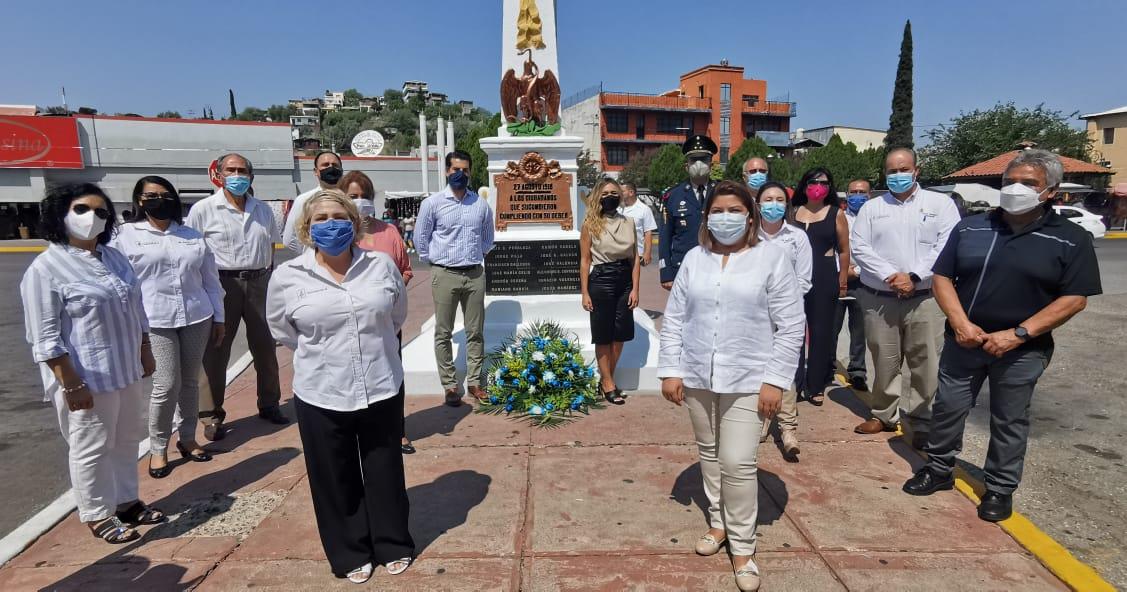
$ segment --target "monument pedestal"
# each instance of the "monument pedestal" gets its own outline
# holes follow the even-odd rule
[[[589,313],[583,310],[579,290],[579,228],[586,210],[578,200],[575,178],[578,154],[582,148],[582,138],[566,136],[530,137],[509,137],[483,138],[480,145],[489,156],[489,202],[495,213],[497,229],[494,248],[486,260],[487,290],[484,335],[486,357],[512,335],[537,321],[552,321],[572,333],[584,344],[584,357],[594,365],[594,347],[591,343]],[[654,323],[641,309],[634,309],[635,339],[625,345],[614,379],[620,388],[629,390],[661,388],[656,376],[658,337]],[[403,355],[406,384],[410,393],[442,393],[434,353],[434,317],[425,322],[421,334],[404,347]],[[454,357],[460,384],[464,384],[466,359],[464,322],[459,310],[453,336]],[[661,289],[654,285],[643,289]]]

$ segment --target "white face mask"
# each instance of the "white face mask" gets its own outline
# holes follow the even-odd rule
[[[1000,207],[1007,212],[1015,215],[1019,215],[1027,213],[1033,210],[1041,204],[1040,196],[1045,192],[1043,191],[1039,192],[1032,188],[1022,184],[1016,183],[1004,186],[1001,190],[1000,201]]]
[[[731,212],[722,213],[712,213],[708,215],[707,226],[713,237],[716,241],[726,246],[736,245],[745,235],[748,229],[748,215]]]
[[[364,198],[355,199],[355,204],[359,211],[360,217],[375,217],[375,208],[373,200]]]
[[[82,214],[76,214],[73,210],[68,212],[64,219],[64,224],[67,231],[70,236],[76,239],[85,241],[94,239],[104,231],[107,221],[95,215],[94,210],[90,210]]]
[[[688,172],[691,179],[695,181],[703,180],[707,180],[711,172],[711,166],[707,163],[698,160],[690,164],[688,168]]]

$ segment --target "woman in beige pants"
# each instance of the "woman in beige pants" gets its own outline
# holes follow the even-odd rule
[[[699,245],[686,255],[671,291],[661,333],[658,376],[662,378],[662,394],[668,401],[688,407],[699,452],[705,492],[709,500],[710,530],[699,539],[695,550],[702,555],[714,555],[725,542],[729,546],[737,586],[744,591],[759,589],[759,571],[753,560],[757,514],[757,480],[756,457],[762,423],[778,412],[783,390],[790,386],[797,368],[805,321],[800,291],[792,262],[783,247],[758,239],[760,213],[746,185],[722,181],[704,205],[709,221],[700,229]]]

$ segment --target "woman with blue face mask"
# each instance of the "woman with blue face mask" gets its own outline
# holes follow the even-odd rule
[[[797,366],[805,322],[798,282],[788,251],[774,242],[759,239],[760,210],[746,184],[726,181],[719,183],[704,205],[708,223],[701,226],[698,246],[687,253],[674,282],[666,308],[660,339],[658,376],[662,378],[662,394],[669,402],[687,407],[697,443],[711,527],[694,546],[699,555],[712,555],[728,544],[737,586],[742,591],[759,589],[759,570],[754,561],[758,495],[756,461],[762,422],[770,420],[779,409],[783,391],[791,386]]]
[[[319,534],[333,574],[359,584],[370,579],[374,564],[383,564],[391,576],[404,572],[413,560],[415,546],[408,529],[408,503],[400,445],[403,434],[403,373],[397,338],[407,314],[406,292],[401,275],[388,254],[358,248],[360,217],[356,205],[341,190],[321,190],[307,201],[297,225],[297,237],[308,247],[300,257],[280,265],[270,281],[266,313],[273,337],[293,351],[294,401]]]

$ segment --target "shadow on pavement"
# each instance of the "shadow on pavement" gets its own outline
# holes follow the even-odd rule
[[[202,425],[198,430],[198,441],[209,452],[221,454],[230,452],[253,439],[271,435],[296,424],[296,416],[293,407],[293,399],[291,398],[278,406],[282,413],[291,420],[291,424],[277,425],[259,418],[256,411],[251,415],[224,424],[226,431],[226,435],[222,440],[211,442],[204,438]]]
[[[421,440],[436,435],[451,435],[459,422],[463,420],[473,412],[473,406],[465,403],[458,407],[450,407],[440,402],[435,406],[416,411],[406,418],[406,434],[412,441]]]
[[[789,500],[789,494],[785,483],[774,473],[761,469],[757,471],[759,485],[758,490],[758,516],[757,523],[761,525],[772,524],[781,517]],[[681,472],[676,479],[670,494],[671,499],[684,506],[696,505],[701,512],[707,526],[709,522],[708,509],[709,503],[703,488],[703,479],[699,463],[694,463]],[[771,495],[773,491],[778,495]]]
[[[409,488],[410,508],[409,528],[416,545],[416,556],[421,555],[423,551],[442,535],[452,529],[465,523],[469,512],[486,498],[492,480],[490,476],[470,470],[461,470],[441,475],[432,482]]]
[[[827,392],[827,397],[830,401],[839,405],[847,409],[862,420],[867,420],[871,418],[871,413],[869,408],[863,401],[860,396],[850,388],[846,387],[838,387]]]

